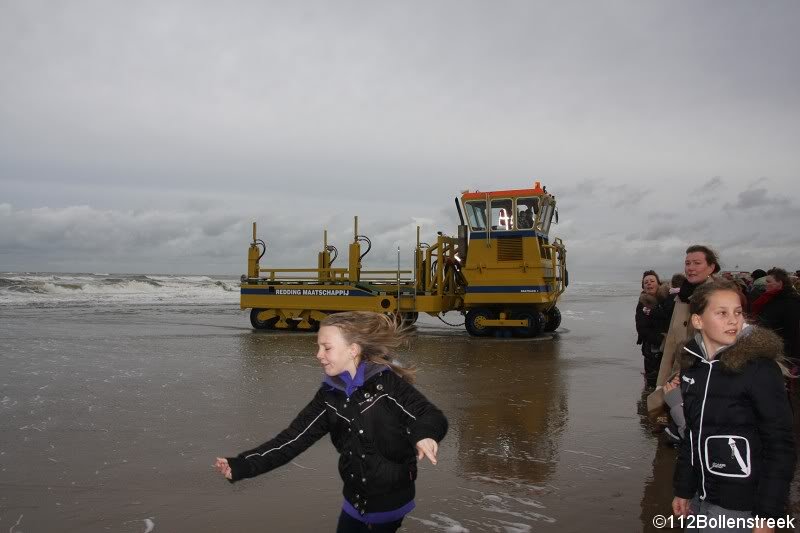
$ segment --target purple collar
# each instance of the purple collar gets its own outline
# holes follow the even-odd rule
[[[346,371],[336,376],[343,381],[345,386],[344,392],[348,397],[353,394],[356,390],[364,384],[364,375],[366,366],[364,362],[361,362],[357,368],[355,377],[351,377],[350,373]]]
[[[357,367],[355,377],[351,377],[348,371],[346,371],[336,376],[331,377],[326,375],[323,382],[332,389],[339,390],[343,392],[349,397],[359,388],[363,386],[365,382],[371,379],[375,376],[390,369],[386,365],[376,364],[367,361],[363,361]]]

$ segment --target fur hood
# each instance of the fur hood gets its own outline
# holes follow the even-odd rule
[[[663,301],[669,299],[667,298],[673,297],[674,299],[674,295],[670,295],[670,288],[671,288],[669,283],[662,283],[659,287],[657,291],[656,296],[659,301]]]
[[[649,295],[642,291],[639,298],[639,302],[645,307],[651,308],[665,300],[669,297],[669,284],[664,283],[660,285],[655,295]]]
[[[742,331],[734,344],[724,348],[717,353],[716,357],[725,369],[735,372],[741,372],[745,365],[752,360],[759,358],[764,358],[774,360],[782,366],[783,356],[783,341],[778,335],[768,329],[755,326],[747,326]],[[687,369],[694,365],[697,361],[695,354],[707,357],[701,334],[698,331],[693,339],[687,342],[681,349],[681,369]]]

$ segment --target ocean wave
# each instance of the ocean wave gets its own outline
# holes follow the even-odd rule
[[[601,297],[623,297],[637,299],[641,291],[640,283],[636,282],[625,281],[609,282],[581,281],[572,281],[563,296],[565,300],[576,301]]]
[[[238,298],[239,282],[235,279],[206,276],[179,276],[128,274],[82,274],[18,273],[0,274],[0,305],[85,304],[98,305],[128,303],[216,303],[229,301],[234,304]]]
[[[2,273],[0,277],[0,305],[36,305],[52,303],[65,304],[94,304],[98,305],[128,303],[212,303],[229,302],[235,305],[238,299],[240,283],[238,279],[219,276],[136,274],[107,274],[19,273]],[[629,298],[635,301],[640,291],[638,282],[599,282],[573,281],[562,298],[567,301],[579,301],[597,298]]]

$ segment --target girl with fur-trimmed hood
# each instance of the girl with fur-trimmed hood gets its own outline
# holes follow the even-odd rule
[[[784,515],[796,458],[792,427],[792,417],[784,383],[784,369],[781,339],[769,330],[744,325],[741,302],[736,285],[728,280],[714,280],[697,287],[690,301],[690,319],[696,334],[680,351],[681,372],[680,383],[688,432],[681,444],[673,482],[674,492],[673,513],[684,516],[689,514],[738,518],[777,518]]]

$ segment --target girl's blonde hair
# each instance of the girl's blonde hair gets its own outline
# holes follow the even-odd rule
[[[401,321],[389,315],[363,311],[333,313],[321,321],[320,327],[330,326],[338,328],[346,342],[350,344],[357,344],[361,349],[359,356],[362,360],[387,366],[404,380],[410,383],[414,381],[416,370],[415,366],[405,367],[390,358],[390,350],[396,348],[407,345],[416,332],[416,328],[410,325],[406,325]]]

